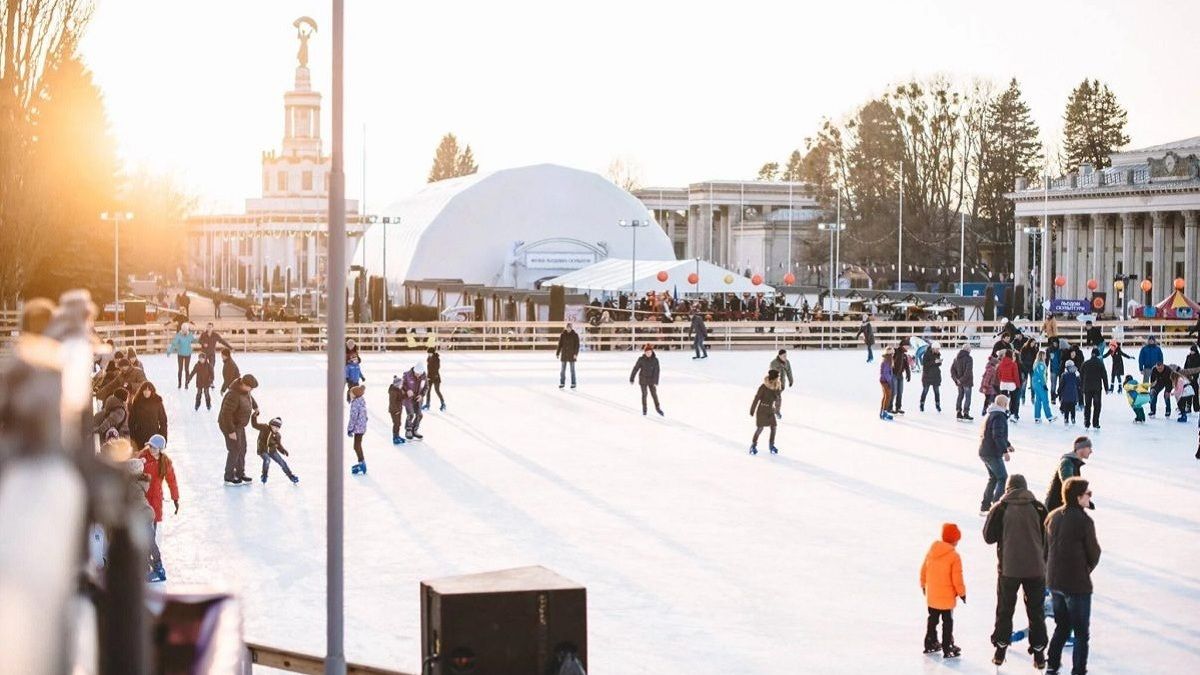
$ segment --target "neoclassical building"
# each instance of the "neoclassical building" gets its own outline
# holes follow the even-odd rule
[[[1112,297],[1114,278],[1123,274],[1136,276],[1125,299],[1157,302],[1171,292],[1175,278],[1185,279],[1185,293],[1193,298],[1200,294],[1197,241],[1200,221],[1200,136],[1169,143],[1111,154],[1111,167],[1098,170],[1085,164],[1066,175],[1033,184],[1020,179],[1009,197],[1015,204],[1015,279],[1030,291],[1037,291],[1037,301],[1051,296],[1053,279],[1063,275],[1067,284],[1052,297],[1079,299],[1091,296],[1086,282],[1094,278]],[[1136,289],[1142,280],[1149,279],[1154,286],[1148,298]]]
[[[634,190],[633,194],[643,203],[666,232],[678,258],[698,258],[741,272],[762,273],[769,283],[778,283],[789,269],[801,278],[800,242],[817,236],[817,224],[825,216],[814,195],[814,187],[806,183],[784,182],[714,180],[694,183],[684,187],[650,187]]]

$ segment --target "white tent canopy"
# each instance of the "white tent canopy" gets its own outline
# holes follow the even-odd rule
[[[772,294],[776,291],[767,284],[754,285],[750,279],[708,262],[692,260],[638,260],[635,266],[629,259],[609,258],[586,267],[543,282],[543,286],[554,285],[583,292],[629,292],[635,284],[637,293],[652,291],[691,294],[760,292]],[[688,283],[688,275],[696,272],[700,278],[697,284]],[[667,281],[659,281],[658,274],[665,271],[668,276]],[[730,278],[730,283],[726,283],[726,278]]]

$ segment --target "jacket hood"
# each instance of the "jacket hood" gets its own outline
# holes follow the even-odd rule
[[[764,377],[763,381],[763,385],[769,389],[776,390],[780,390],[782,386],[782,378],[777,378],[773,381],[767,377]]]
[[[1002,496],[1000,501],[1010,504],[1027,504],[1035,502],[1036,499],[1032,492],[1026,488],[1016,488],[1007,490]]]
[[[955,552],[955,546],[944,541],[938,540],[933,543],[930,549],[930,555],[935,558],[940,558],[951,554]]]
[[[989,405],[987,412],[990,415],[994,413],[999,413],[1004,414],[1006,417],[1008,413],[1007,408],[998,406],[994,404]]]

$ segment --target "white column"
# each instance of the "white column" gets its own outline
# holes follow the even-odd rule
[[[1052,285],[1052,257],[1051,253],[1053,226],[1053,220],[1048,217],[1041,221],[1045,229],[1040,238],[1041,251],[1038,257],[1039,275],[1039,282],[1038,303],[1046,302],[1050,297]]]
[[[1141,274],[1137,261],[1140,257],[1135,257],[1135,236],[1137,224],[1137,214],[1129,212],[1120,212],[1122,247],[1122,267],[1124,275],[1136,275],[1140,278]]]
[[[1079,281],[1079,255],[1078,238],[1081,216],[1077,214],[1068,214],[1066,218],[1065,229],[1064,274],[1067,282],[1064,288],[1064,297],[1073,299],[1079,297],[1079,289],[1081,285]]]
[[[1105,235],[1106,225],[1109,218],[1108,214],[1092,213],[1090,217],[1090,229],[1092,237],[1091,270],[1091,278],[1096,280],[1100,285],[1097,290],[1104,290],[1106,286],[1105,281]]]
[[[1014,276],[1014,284],[1028,289],[1029,284],[1028,237],[1023,228],[1033,224],[1033,218],[1014,218],[1014,262],[1013,266]]]
[[[1153,287],[1151,293],[1151,302],[1169,292],[1171,281],[1170,271],[1167,270],[1166,239],[1169,213],[1164,211],[1152,211],[1153,240],[1152,261]]]
[[[1189,298],[1194,299],[1200,286],[1197,282],[1197,243],[1198,227],[1200,227],[1200,211],[1190,210],[1182,212],[1184,220],[1184,259],[1185,293]]]

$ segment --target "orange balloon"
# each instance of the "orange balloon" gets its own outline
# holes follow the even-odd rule
[[[1174,281],[1174,289],[1181,291],[1185,288],[1185,280],[1182,278],[1176,278]]]
[[[1152,290],[1153,286],[1152,282],[1148,279],[1142,281],[1140,285],[1142,292],[1148,292]]]
[[[751,283],[756,286],[763,284],[763,279],[761,275],[756,274],[751,277]]]
[[[783,280],[785,285],[791,285],[795,283],[795,274],[789,272],[784,275]]]
[[[665,271],[660,271],[657,275],[658,281],[663,282],[667,281],[669,277],[668,273]]]
[[[1093,279],[1089,279],[1086,284],[1088,289],[1094,291],[1098,288],[1099,284],[1097,280]]]
[[[698,284],[699,279],[699,275],[693,272],[688,275],[687,279],[688,283],[694,285]]]
[[[1060,288],[1065,286],[1067,282],[1066,276],[1057,276],[1054,281],[1055,286]]]

